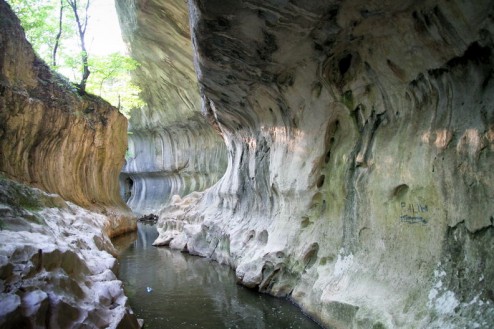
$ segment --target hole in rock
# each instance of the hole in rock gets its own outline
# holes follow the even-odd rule
[[[265,230],[264,230],[260,232],[258,236],[258,241],[263,245],[267,244],[268,240],[268,232]]]
[[[305,217],[302,217],[301,228],[305,228],[309,226],[309,225],[313,223],[310,221],[309,217],[303,216]]]
[[[251,241],[255,236],[255,232],[256,231],[252,230],[250,231],[249,231],[245,239],[244,243],[247,243]]]
[[[351,65],[352,58],[352,54],[348,54],[339,61],[338,65],[341,76],[342,76],[347,72]]]
[[[306,251],[303,257],[303,263],[305,264],[306,268],[310,268],[316,262],[319,249],[319,245],[318,243],[314,243],[310,245],[310,246]]]
[[[321,45],[316,42],[314,42],[314,49],[318,51],[323,51],[324,49]]]
[[[311,204],[311,208],[312,208],[319,205],[322,201],[322,197],[323,197],[321,193],[319,192],[318,192],[312,197]]]
[[[227,19],[223,17],[219,17],[217,20],[218,26],[223,27],[229,27],[230,23],[229,23],[228,19]]]
[[[407,184],[401,184],[394,188],[393,192],[393,196],[397,197],[401,197],[402,196],[408,191],[409,187]]]
[[[326,154],[325,159],[325,163],[328,164],[330,160],[331,155],[331,151],[328,151]]]
[[[133,189],[134,182],[132,178],[130,177],[126,177],[124,180],[124,191],[123,198],[126,203],[130,198],[131,198]]]
[[[318,180],[317,183],[317,188],[321,188],[323,186],[325,179],[325,175],[321,175]]]

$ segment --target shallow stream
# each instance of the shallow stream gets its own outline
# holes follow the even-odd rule
[[[125,290],[132,308],[139,318],[144,319],[146,329],[185,329],[198,328],[211,329],[234,328],[257,329],[299,329],[321,328],[307,317],[294,305],[287,300],[257,293],[236,284],[233,271],[228,267],[206,259],[192,256],[166,248],[153,248],[152,243],[157,236],[155,226],[139,223],[138,233],[124,237],[118,239],[113,242],[121,252],[119,277],[124,283]]]

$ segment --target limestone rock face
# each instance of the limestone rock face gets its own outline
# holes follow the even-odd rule
[[[137,320],[128,306],[121,282],[116,277],[114,271],[117,267],[117,261],[112,255],[115,251],[103,228],[107,221],[106,216],[88,211],[70,202],[66,202],[57,194],[48,194],[1,177],[0,179],[0,328],[139,328]]]
[[[141,64],[135,72],[134,80],[142,89],[141,96],[147,105],[143,108],[131,113],[129,132],[129,150],[126,164],[120,177],[122,189],[121,193],[129,206],[137,213],[147,213],[156,212],[170,201],[171,196],[176,194],[182,196],[197,190],[203,190],[218,181],[226,169],[226,148],[222,139],[207,121],[208,112],[201,114],[201,98],[198,91],[196,74],[194,68],[187,7],[186,2],[179,0],[165,1],[155,0],[147,1],[124,0],[116,2],[124,38],[128,44],[132,57]]]
[[[131,213],[119,196],[118,176],[123,164],[126,147],[126,137],[127,121],[115,108],[101,99],[89,95],[79,96],[74,87],[63,78],[49,70],[48,66],[37,58],[25,37],[18,20],[4,1],[0,2],[0,170],[17,180],[60,195],[65,199],[84,207],[107,215],[110,219],[105,228],[106,234],[115,235],[135,229],[135,222]]]
[[[135,72],[135,78],[142,90],[141,96],[149,106],[132,114],[132,129],[162,127],[166,124],[181,123],[186,119],[195,116],[200,109],[200,97],[197,91],[197,79],[194,69],[187,6],[180,0],[163,1],[157,0],[144,1],[134,0],[115,1],[124,40],[128,44],[132,57],[141,64]]]
[[[139,323],[128,306],[121,282],[116,277],[117,262],[112,254],[116,253],[108,237],[136,229],[136,219],[120,198],[118,192],[118,174],[123,162],[126,145],[126,119],[114,108],[102,100],[88,95],[81,97],[67,81],[50,71],[48,67],[37,58],[25,37],[17,18],[4,1],[0,0],[0,328],[140,328]],[[25,184],[37,186],[41,189],[29,187]]]
[[[189,120],[185,126],[164,127],[160,129],[133,131],[129,138],[129,157],[120,177],[122,186],[126,189],[122,193],[131,209],[138,213],[155,213],[164,206],[173,195],[185,195],[198,190],[203,190],[218,181],[226,168],[226,157],[225,148],[218,136],[204,123],[204,119],[199,117]]]
[[[494,248],[494,106],[493,7],[490,1],[315,1],[214,1],[190,0],[189,10],[195,61],[204,108],[221,131],[228,150],[228,167],[222,179],[207,191],[176,199],[160,213],[158,245],[168,245],[232,265],[241,284],[279,296],[288,296],[325,325],[337,328],[399,328],[488,327],[493,325]],[[161,26],[171,25],[168,15],[163,15]],[[138,1],[141,7],[157,1]]]

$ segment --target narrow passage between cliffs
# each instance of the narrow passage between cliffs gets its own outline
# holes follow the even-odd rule
[[[200,257],[196,257],[166,248],[153,248],[152,243],[157,236],[155,225],[139,223],[138,232],[114,240],[114,244],[121,252],[119,259],[119,279],[123,281],[126,294],[129,298],[130,304],[137,316],[144,319],[145,329],[158,328],[201,328],[210,329],[233,328],[258,329],[280,328],[307,329],[321,327],[303,314],[301,310],[287,300],[259,294],[235,283],[235,276],[230,268]]]

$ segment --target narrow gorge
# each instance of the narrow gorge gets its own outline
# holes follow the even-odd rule
[[[137,2],[124,0],[116,2],[123,34],[132,56],[140,65],[134,74],[134,79],[142,90],[141,96],[146,103],[144,108],[134,110],[131,114],[129,133],[129,149],[127,161],[120,177],[123,197],[134,212],[143,215],[157,212],[171,201],[173,195],[184,196],[194,191],[201,191],[217,182],[225,172],[227,161],[226,148],[218,130],[213,128],[207,118],[201,114],[201,103],[193,61],[193,54],[189,29],[187,7],[185,3],[173,1],[153,2]],[[166,16],[174,19],[165,20]]]
[[[133,76],[146,106],[132,111],[128,127],[125,118],[106,102],[90,95],[82,96],[36,57],[8,5],[0,0],[0,278],[0,326],[53,327],[139,327],[115,274],[116,262],[109,238],[136,229],[136,216],[158,214],[156,246],[179,250],[232,267],[238,283],[253,290],[291,300],[325,328],[492,328],[494,324],[494,2],[486,1],[435,0],[431,1],[289,0],[115,0],[121,28],[131,56],[140,64]]]
[[[492,293],[494,267],[492,255],[494,135],[492,36],[494,7],[490,1],[467,3],[457,1],[364,3],[359,1],[189,1],[187,9],[183,1],[118,1],[118,7],[126,36],[137,59],[146,53],[145,72],[136,79],[144,82],[149,104],[175,90],[174,97],[188,100],[177,106],[175,101],[167,101],[167,120],[180,116],[184,126],[190,115],[182,113],[194,88],[183,91],[184,83],[173,84],[170,77],[190,71],[182,69],[185,56],[177,50],[179,41],[190,38],[185,24],[188,11],[195,69],[198,78],[203,115],[221,133],[227,148],[228,166],[223,177],[208,190],[177,198],[160,212],[156,245],[166,245],[230,265],[242,285],[278,296],[288,296],[325,326],[340,328],[490,327],[494,320]],[[160,84],[149,86],[149,77],[171,69],[179,68]],[[155,50],[160,39],[162,48]]]

